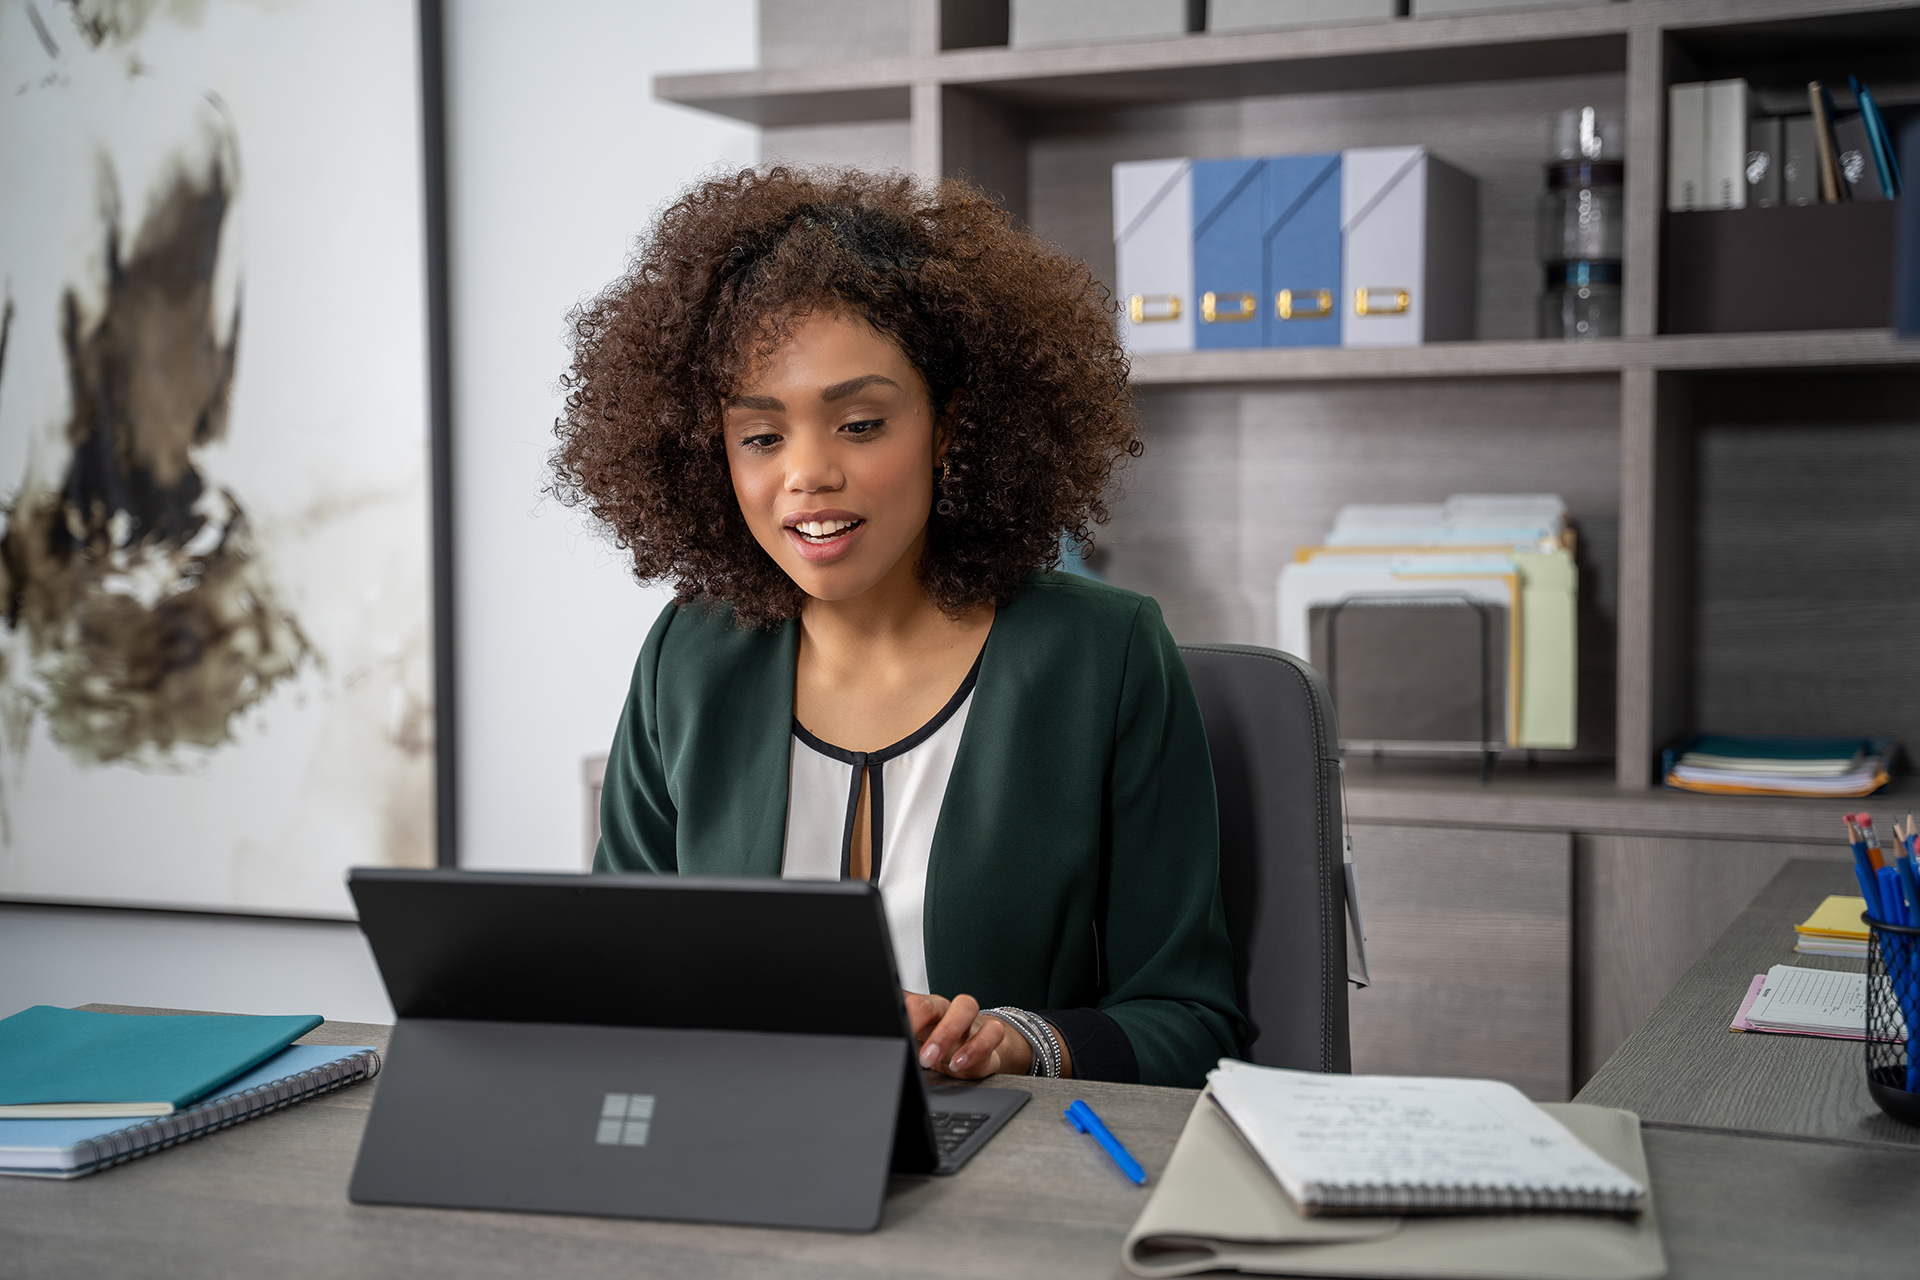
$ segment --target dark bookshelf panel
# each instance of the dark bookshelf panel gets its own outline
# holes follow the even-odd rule
[[[1663,332],[1676,334],[1882,328],[1891,322],[1895,203],[1872,202],[1668,213],[1663,241]]]
[[[1693,391],[1695,476],[1692,637],[1692,724],[1705,731],[1890,735],[1920,747],[1920,504],[1920,375],[1855,371],[1820,375],[1699,378]]]
[[[1906,8],[1783,20],[1668,29],[1672,81],[1740,77],[1749,81],[1756,109],[1773,114],[1806,112],[1806,83],[1818,78],[1838,90],[1846,88],[1848,75],[1858,75],[1871,86],[1883,107],[1920,102],[1920,9]]]

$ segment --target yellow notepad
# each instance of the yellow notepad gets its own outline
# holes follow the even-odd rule
[[[1870,936],[1860,917],[1866,908],[1863,897],[1835,895],[1828,897],[1805,921],[1795,927],[1797,934],[1864,941]]]

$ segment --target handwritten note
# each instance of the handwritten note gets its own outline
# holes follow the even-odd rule
[[[1865,974],[1779,965],[1772,966],[1746,1013],[1747,1022],[1756,1029],[1856,1038],[1865,1037],[1867,988]]]
[[[1645,1194],[1642,1185],[1603,1159],[1509,1084],[1490,1080],[1317,1074],[1225,1062],[1208,1077],[1214,1099],[1293,1197],[1300,1204],[1355,1202],[1346,1192],[1380,1191],[1382,1202],[1402,1201],[1391,1189],[1587,1194],[1631,1198]]]

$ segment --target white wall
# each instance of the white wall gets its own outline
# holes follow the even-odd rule
[[[363,936],[353,923],[160,912],[0,905],[0,1018],[37,1003],[67,1007],[99,1003],[252,1014],[317,1013],[335,1021],[393,1022],[392,1010]]]
[[[564,312],[613,278],[651,213],[691,178],[718,163],[752,164],[758,148],[754,130],[651,100],[653,73],[749,66],[756,60],[755,0],[451,0],[446,9],[462,847],[465,866],[578,869],[583,863],[582,757],[606,751],[639,645],[664,596],[635,587],[614,554],[539,492],[567,353],[562,341]],[[121,1003],[235,1012],[316,1012],[337,1020],[390,1021],[391,1011],[362,937],[354,925],[160,913],[0,906],[0,1017],[32,1004]]]
[[[686,182],[718,163],[753,164],[757,150],[756,130],[651,99],[650,79],[655,72],[752,66],[757,57],[754,0],[454,0],[447,8],[450,248],[455,442],[461,861],[467,868],[582,868],[582,758],[607,750],[637,651],[665,595],[635,587],[615,552],[587,533],[578,516],[539,495],[559,401],[554,383],[566,368],[563,315],[618,274],[638,232]]]

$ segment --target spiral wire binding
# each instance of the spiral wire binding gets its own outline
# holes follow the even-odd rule
[[[382,1063],[376,1050],[368,1051],[235,1094],[154,1119],[78,1144],[77,1149],[86,1157],[64,1176],[78,1176],[114,1166],[286,1108],[378,1074]]]

